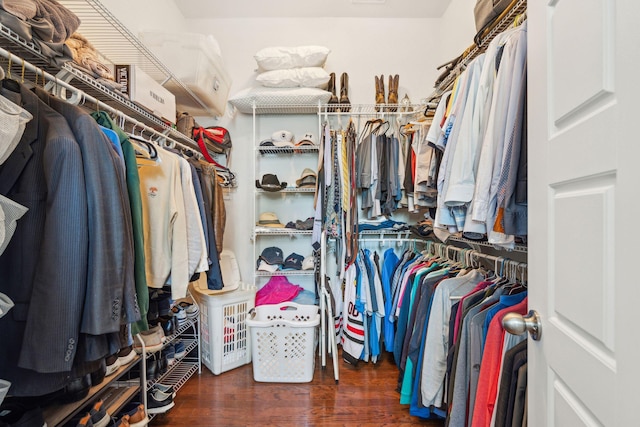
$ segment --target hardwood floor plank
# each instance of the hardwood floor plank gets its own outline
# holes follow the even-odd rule
[[[204,365],[202,374],[193,376],[178,393],[174,407],[168,413],[156,416],[150,424],[154,426],[259,426],[263,427],[278,426],[364,426],[389,427],[418,426],[443,427],[443,420],[422,420],[409,414],[409,406],[399,404],[399,394],[396,390],[398,379],[398,371],[392,360],[386,359],[377,364],[361,363],[355,367],[339,361],[339,384],[335,384],[331,361],[325,369],[321,369],[319,358],[316,362],[313,381],[306,383],[262,383],[254,381],[251,364],[214,376]]]

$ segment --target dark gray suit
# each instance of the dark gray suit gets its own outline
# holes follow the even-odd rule
[[[2,93],[28,110],[34,118],[28,123],[18,147],[0,168],[0,193],[30,209],[19,221],[13,238],[0,259],[0,291],[6,294],[15,302],[15,306],[8,315],[0,319],[0,377],[13,383],[10,392],[14,395],[41,395],[63,388],[74,361],[80,332],[80,324],[85,297],[87,274],[88,226],[86,193],[81,153],[73,134],[63,117],[50,108],[24,87],[19,87],[19,94],[3,89]]]
[[[98,335],[119,331],[121,321],[129,323],[140,319],[139,309],[136,301],[133,268],[134,257],[131,218],[125,179],[124,166],[113,149],[108,138],[102,131],[96,121],[85,111],[60,99],[50,96],[45,91],[37,90],[38,96],[66,119],[74,134],[81,151],[87,192],[89,237],[89,252],[87,286],[88,286],[82,322],[81,332],[93,335]]]

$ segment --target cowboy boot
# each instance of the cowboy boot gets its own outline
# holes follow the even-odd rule
[[[398,93],[399,75],[396,74],[395,77],[389,76],[389,85],[388,104],[393,105],[389,107],[389,111],[396,111],[398,102]]]
[[[332,92],[331,93],[331,96],[328,102],[328,104],[338,104],[339,102],[338,98],[336,95],[336,84],[335,79],[336,77],[334,72],[330,73],[330,78],[328,84],[328,91]],[[330,106],[329,111],[335,111],[335,108],[331,107]]]
[[[376,92],[376,96],[375,100],[376,104],[376,111],[380,111],[380,107],[377,105],[381,104],[384,105],[385,103],[384,80],[384,77],[382,74],[379,79],[378,76],[375,76]]]
[[[350,101],[348,97],[348,75],[346,72],[341,74],[341,80],[340,97],[341,111],[346,112],[350,111]]]

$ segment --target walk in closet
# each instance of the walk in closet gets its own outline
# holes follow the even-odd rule
[[[443,427],[636,425],[639,344],[631,330],[640,293],[633,277],[640,173],[634,125],[640,88],[636,83],[639,5],[630,1],[424,0],[238,1],[206,0],[0,0],[0,426],[186,426],[419,425]]]

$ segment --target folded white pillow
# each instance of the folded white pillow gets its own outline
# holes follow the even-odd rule
[[[299,68],[267,71],[258,75],[256,79],[262,86],[269,87],[285,88],[302,87],[309,87],[326,88],[328,82],[330,78],[329,73],[320,67],[307,67]]]
[[[309,67],[323,67],[330,52],[328,48],[320,46],[300,46],[296,47],[270,47],[259,50],[254,56],[260,69],[266,71],[287,69]]]

